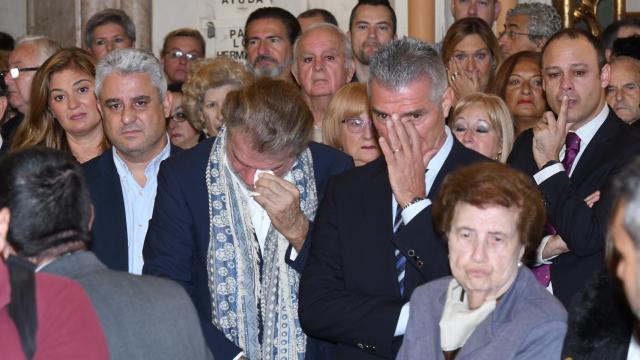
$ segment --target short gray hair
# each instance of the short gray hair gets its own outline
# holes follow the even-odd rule
[[[161,99],[164,99],[167,91],[167,82],[159,60],[151,53],[135,49],[117,49],[107,54],[98,64],[96,68],[95,93],[99,97],[104,79],[109,75],[114,74],[122,74],[143,73],[147,74],[158,91]]]
[[[637,252],[640,252],[640,157],[637,157],[628,165],[614,178],[613,185],[613,194],[615,199],[616,205],[622,202],[626,203],[624,210],[624,227],[632,239]]]
[[[40,56],[40,64],[44,63],[47,59],[57,52],[62,49],[61,45],[55,40],[46,36],[40,35],[24,35],[17,40],[15,47],[16,48],[22,45],[32,45],[36,47]]]
[[[431,93],[429,97],[432,102],[440,102],[448,85],[445,67],[436,50],[425,42],[408,37],[387,43],[382,47],[371,57],[370,68],[369,89],[372,80],[376,80],[384,87],[393,90],[399,90],[420,79],[428,79],[431,85]]]
[[[519,4],[507,12],[507,18],[519,15],[524,15],[528,17],[528,38],[533,42],[537,42],[543,38],[549,39],[556,33],[562,29],[562,20],[560,16],[553,6],[537,2]]]
[[[349,38],[341,29],[334,25],[329,23],[318,23],[310,26],[299,36],[297,38],[294,43],[293,48],[293,53],[294,61],[292,66],[297,69],[297,65],[298,49],[300,41],[311,32],[320,29],[325,29],[334,32],[339,38],[342,46],[344,59],[345,59],[345,68],[348,69],[351,67],[353,60],[353,56],[351,43]]]
[[[84,38],[84,42],[87,49],[90,49],[94,39],[93,32],[98,27],[107,24],[115,24],[120,26],[133,44],[136,40],[136,31],[134,23],[128,15],[122,10],[118,9],[108,8],[96,13],[90,17],[86,24]]]

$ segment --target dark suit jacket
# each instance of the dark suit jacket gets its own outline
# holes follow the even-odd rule
[[[89,296],[98,315],[107,340],[111,359],[213,359],[205,342],[199,324],[196,312],[189,298],[182,288],[173,282],[151,276],[139,276],[107,269],[91,252],[83,251],[62,256],[44,267],[42,271],[67,277],[80,283]]]
[[[113,149],[108,149],[101,155],[83,164],[82,167],[94,207],[94,220],[92,230],[92,241],[89,248],[107,267],[113,270],[128,271],[128,243],[126,217],[121,184],[117,170],[113,160]],[[182,150],[177,147],[171,145],[171,156]]]
[[[310,335],[336,342],[336,359],[360,359],[393,358],[398,350],[402,339],[393,336],[401,309],[417,286],[429,281],[449,274],[446,244],[433,230],[431,215],[431,205],[424,209],[399,231],[398,238],[394,240],[392,218],[392,194],[385,159],[380,159],[334,178],[320,207],[312,236],[309,257],[302,276],[300,287],[299,313],[303,329]],[[444,177],[458,167],[487,159],[475,152],[466,148],[454,139],[454,145],[436,178],[428,196],[432,201],[436,197]],[[401,298],[395,267],[394,245],[393,240],[408,259],[405,274],[405,296]]]
[[[224,336],[212,323],[211,314],[211,295],[208,287],[207,260],[209,241],[209,212],[205,173],[214,139],[210,138],[202,142],[195,147],[172,158],[162,164],[158,177],[158,189],[153,216],[150,222],[143,253],[145,262],[143,272],[173,279],[184,286],[194,302],[198,311],[206,340],[216,358],[221,359],[233,359],[241,350]],[[322,199],[327,182],[329,177],[352,167],[353,163],[350,157],[338,151],[321,144],[311,143],[309,147],[312,153],[318,198]],[[307,241],[291,266],[300,271],[305,261],[309,242]]]
[[[2,124],[0,132],[3,140],[2,146],[0,148],[0,155],[7,153],[11,145],[12,140],[16,130],[22,122],[24,118],[23,114],[18,112],[17,115],[9,119],[3,124]]]
[[[567,314],[560,302],[541,286],[530,271],[524,267],[519,269],[517,277],[510,288],[500,299],[492,313],[478,325],[456,356],[456,360],[532,359],[559,359],[562,347],[563,339],[567,329]],[[429,283],[417,289],[411,299],[410,319],[401,349],[397,359],[401,360],[424,359],[445,360],[441,347],[439,323],[443,313],[447,291],[452,277],[447,277]]]
[[[610,109],[609,115],[584,151],[570,179],[563,170],[538,185],[543,195],[549,218],[571,251],[555,258],[551,267],[551,278],[554,293],[568,309],[572,298],[583,286],[586,280],[603,267],[605,235],[613,199],[609,188],[612,178],[634,157],[640,154],[640,135],[616,116],[614,111]],[[532,148],[533,131],[529,129],[517,139],[508,161],[513,166],[532,176],[539,170],[533,157]],[[597,190],[601,191],[600,200],[590,209],[583,199]]]

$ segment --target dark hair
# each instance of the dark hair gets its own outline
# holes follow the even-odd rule
[[[0,208],[9,207],[11,218],[7,239],[20,257],[39,257],[50,254],[49,250],[71,243],[89,242],[89,225],[91,210],[91,201],[80,167],[70,155],[61,151],[40,147],[36,147],[8,154],[0,163]]]
[[[254,149],[260,153],[277,154],[283,151],[291,151],[296,154],[300,153],[308,144],[311,137],[313,126],[313,117],[301,93],[295,85],[281,80],[275,80],[263,77],[244,87],[228,93],[221,110],[226,127],[230,134],[237,129],[247,133],[251,138],[246,140],[251,141]]]
[[[558,40],[566,37],[572,40],[576,40],[580,38],[584,38],[592,47],[596,52],[597,59],[598,63],[598,71],[601,71],[603,67],[606,63],[606,59],[602,48],[598,39],[593,35],[591,33],[581,29],[572,28],[568,28],[560,31],[553,35],[547,42],[544,46],[541,52],[542,56],[541,61],[541,68],[544,68],[544,54],[549,46],[554,42]]]
[[[161,56],[164,56],[170,50],[167,47],[170,40],[176,37],[189,37],[194,39],[198,42],[200,46],[202,51],[201,56],[205,57],[206,51],[206,43],[201,33],[197,29],[187,28],[181,28],[168,33],[165,37],[163,42],[163,46],[161,50]]]
[[[324,22],[332,24],[338,26],[337,20],[333,14],[327,10],[325,9],[313,8],[315,9],[310,9],[303,12],[298,15],[298,19],[316,17],[316,16],[320,16],[323,18]]]
[[[8,305],[8,312],[16,327],[24,354],[27,359],[32,359],[36,350],[36,336],[38,323],[37,316],[35,281],[35,266],[29,261],[23,258],[14,256],[10,256],[6,262],[9,275],[9,285],[11,290],[10,301]]]
[[[531,51],[524,51],[513,54],[502,63],[497,72],[492,87],[491,92],[499,96],[506,101],[506,89],[508,81],[516,65],[522,60],[529,60],[535,62],[540,68],[541,55],[540,53]]]
[[[357,5],[353,8],[350,15],[349,24],[349,30],[351,30],[355,19],[355,15],[358,8],[363,5],[378,6],[383,6],[388,9],[390,14],[392,24],[393,35],[395,35],[397,31],[397,18],[394,10],[391,6],[388,0],[359,0]]]
[[[616,21],[607,26],[603,32],[601,36],[603,49],[611,49],[615,40],[617,39],[617,34],[621,27],[635,27],[640,28],[640,18],[628,17],[623,19]]]
[[[182,88],[183,82],[178,82],[176,83],[168,84],[167,91],[171,92],[178,93],[182,94]]]
[[[446,176],[442,185],[439,195],[433,205],[432,213],[436,229],[444,235],[451,230],[451,225],[456,206],[460,203],[465,203],[482,208],[489,206],[502,206],[519,212],[516,226],[520,242],[525,246],[525,252],[523,260],[528,261],[532,260],[542,236],[546,219],[546,213],[541,194],[537,187],[527,175],[504,164],[493,162],[482,162],[460,168]]]
[[[15,40],[12,36],[5,32],[0,32],[0,50],[11,51],[14,49],[15,45]]]
[[[640,35],[634,35],[630,37],[616,39],[613,44],[611,56],[613,57],[622,56],[626,56],[634,58],[640,60]]]
[[[93,41],[93,31],[98,27],[107,24],[114,24],[119,25],[133,44],[136,39],[136,31],[134,23],[126,13],[119,9],[109,8],[96,13],[90,17],[86,24],[84,39],[85,45],[87,49],[91,48]]]
[[[249,24],[254,21],[264,19],[272,19],[279,20],[284,26],[287,32],[289,43],[293,46],[294,42],[301,32],[300,25],[296,17],[286,10],[278,7],[263,7],[252,12],[247,19],[244,30],[243,44],[246,48],[248,35],[247,31]]]

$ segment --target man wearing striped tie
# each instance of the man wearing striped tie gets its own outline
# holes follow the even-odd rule
[[[444,176],[460,166],[487,159],[459,144],[445,124],[445,116],[452,105],[453,93],[448,86],[446,71],[435,49],[420,41],[407,38],[386,44],[370,60],[371,77],[368,84],[373,120],[384,156],[366,165],[334,178],[320,207],[314,225],[309,256],[301,278],[299,310],[303,330],[307,333],[336,343],[335,359],[365,359],[394,358],[402,341],[409,312],[408,300],[417,286],[449,273],[446,244],[434,231],[431,222],[431,203],[436,197]]]

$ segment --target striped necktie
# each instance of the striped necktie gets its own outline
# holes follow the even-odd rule
[[[396,248],[394,252],[395,256],[395,265],[397,276],[397,280],[399,284],[400,291],[400,295],[403,296],[404,292],[404,282],[406,263],[406,257]],[[396,210],[396,214],[394,222],[394,236],[397,236],[398,232],[404,224],[403,225],[402,215],[401,217],[402,209],[399,203]]]

